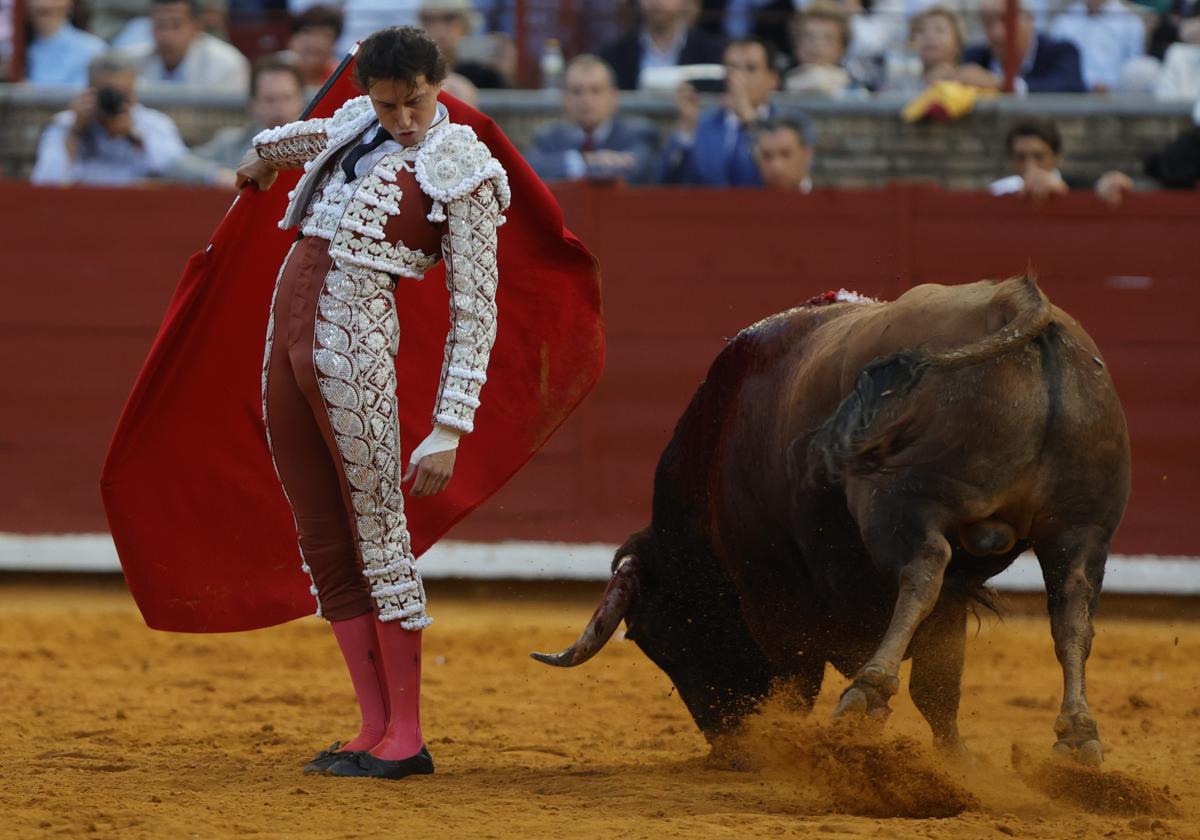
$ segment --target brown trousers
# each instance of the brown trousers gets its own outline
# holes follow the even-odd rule
[[[370,584],[363,574],[357,551],[350,492],[344,473],[341,457],[318,382],[314,359],[314,336],[319,297],[333,262],[327,252],[330,243],[317,237],[301,238],[292,249],[279,278],[274,305],[271,339],[264,370],[264,417],[276,469],[295,516],[301,554],[313,581],[322,616],[331,621],[342,621],[374,610]]]

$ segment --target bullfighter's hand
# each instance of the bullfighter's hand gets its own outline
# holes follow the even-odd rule
[[[1095,185],[1095,191],[1102,201],[1109,206],[1115,208],[1121,205],[1126,195],[1134,190],[1134,184],[1132,178],[1124,173],[1116,170],[1111,170],[1103,174],[1097,181]]]
[[[256,149],[251,148],[242,159],[236,171],[238,190],[252,183],[260,190],[264,191],[269,190],[279,174],[270,165],[259,156]]]
[[[455,465],[457,450],[451,449],[424,456],[416,466],[416,475],[410,495],[414,497],[421,497],[430,496],[443,491],[451,479]],[[405,479],[413,474],[411,466]]]

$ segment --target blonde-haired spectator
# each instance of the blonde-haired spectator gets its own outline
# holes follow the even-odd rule
[[[785,75],[784,89],[793,92],[837,95],[854,86],[854,82],[843,64],[851,36],[848,16],[840,7],[829,3],[813,2],[794,17],[792,27],[793,50],[798,66]]]
[[[965,28],[961,17],[948,6],[936,4],[927,7],[912,18],[909,29],[910,45],[920,62],[920,74],[915,76],[887,77],[884,90],[915,93],[936,82],[955,79],[960,65],[965,44]]]

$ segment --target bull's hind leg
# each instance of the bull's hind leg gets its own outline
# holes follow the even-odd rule
[[[951,556],[951,547],[942,533],[923,522],[906,527],[892,521],[863,529],[867,546],[877,567],[884,570],[898,570],[898,593],[891,621],[878,648],[856,675],[850,687],[845,690],[834,712],[834,718],[856,711],[882,721],[890,714],[887,700],[898,691],[900,663],[920,625],[933,611],[941,590],[944,573]]]
[[[1089,712],[1086,696],[1085,664],[1090,652],[1093,635],[1093,618],[1098,606],[1110,534],[1098,528],[1088,527],[1070,530],[1038,542],[1034,546],[1045,579],[1052,633],[1056,655],[1063,671],[1064,689],[1061,709],[1054,726],[1057,737],[1055,752],[1073,757],[1082,763],[1096,765],[1102,763],[1103,753],[1096,722]]]
[[[911,644],[912,667],[909,691],[914,702],[931,727],[935,746],[948,753],[965,754],[957,723],[961,691],[961,682],[964,664],[967,608],[966,596],[948,586],[929,615],[921,624]]]

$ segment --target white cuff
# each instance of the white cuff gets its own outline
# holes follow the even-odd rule
[[[429,455],[456,449],[459,442],[460,432],[440,425],[435,425],[431,434],[410,454],[410,465],[418,465],[421,459]]]

